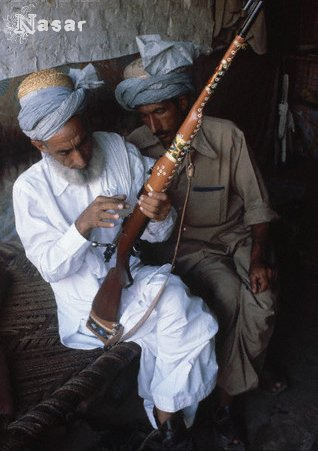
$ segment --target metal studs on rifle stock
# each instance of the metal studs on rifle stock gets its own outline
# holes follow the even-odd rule
[[[155,169],[156,169],[157,173],[157,175],[158,177],[162,175],[164,175],[165,177],[166,173],[165,169],[166,169],[165,165],[160,165],[162,166],[157,165]]]

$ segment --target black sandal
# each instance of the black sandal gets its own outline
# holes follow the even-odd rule
[[[282,392],[288,388],[288,381],[287,376],[280,372],[265,372],[261,375],[260,380],[259,389],[264,392],[271,395],[276,395]]]
[[[216,433],[218,445],[218,449],[222,450],[241,451],[246,451],[245,445],[241,437],[239,425],[238,424],[231,412],[230,406],[224,406],[217,409],[214,415],[214,422]]]
[[[190,431],[186,427],[184,422],[182,413],[178,412],[174,413],[173,416],[162,424],[159,423],[156,413],[156,411],[154,408],[154,415],[158,428],[160,434],[162,439],[162,451],[195,451],[195,447]]]

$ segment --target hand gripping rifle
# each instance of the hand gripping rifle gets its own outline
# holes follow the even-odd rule
[[[263,5],[263,0],[249,0],[243,9],[243,13],[248,11],[247,16],[240,30],[234,39],[214,72],[189,112],[186,118],[180,127],[175,138],[166,153],[155,163],[150,177],[143,186],[141,194],[146,194],[152,191],[165,192],[175,174],[176,168],[180,165],[189,149],[193,139],[201,126],[204,107],[216,89],[220,80],[227,71],[238,51],[244,46],[247,34]],[[92,308],[86,326],[108,347],[119,341],[123,333],[123,326],[117,322],[117,314],[120,303],[122,288],[129,286],[133,282],[129,267],[129,258],[135,242],[142,234],[149,220],[140,210],[138,203],[132,213],[124,223],[121,231],[116,240],[117,252],[116,266],[110,269],[93,301]]]

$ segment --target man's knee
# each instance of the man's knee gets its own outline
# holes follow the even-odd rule
[[[165,288],[162,296],[164,297],[162,304],[162,309],[167,309],[169,313],[173,314],[178,317],[186,316],[192,307],[192,302],[202,302],[200,298],[191,294],[189,289],[179,277],[172,275],[169,279],[168,283]]]
[[[202,273],[203,272],[191,274],[191,279],[187,279],[184,281],[188,281],[191,291],[197,294],[203,298],[211,310],[215,312],[220,319],[225,316],[232,319],[236,316],[239,307],[240,291],[241,285],[237,275],[225,269],[219,269],[219,270]]]

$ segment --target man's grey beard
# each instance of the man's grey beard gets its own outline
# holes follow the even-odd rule
[[[86,168],[82,169],[71,169],[63,165],[56,160],[50,154],[45,154],[45,157],[49,165],[54,171],[57,175],[61,177],[69,183],[77,185],[84,185],[95,180],[99,178],[102,172],[104,164],[104,155],[101,149],[94,143],[94,147],[93,149],[92,156]]]

